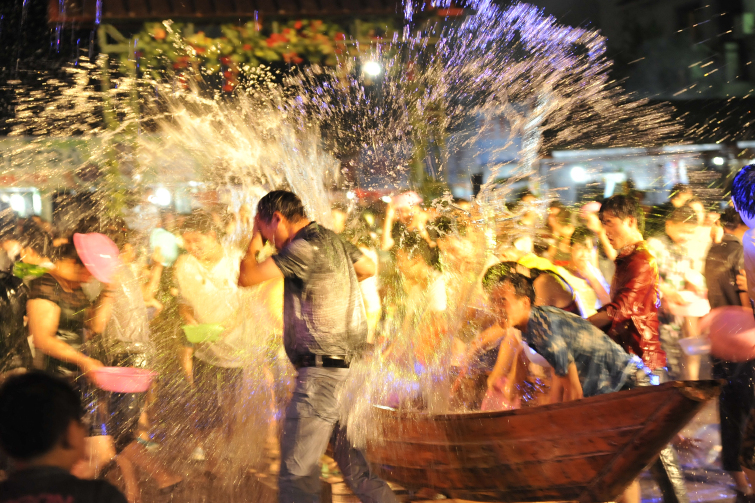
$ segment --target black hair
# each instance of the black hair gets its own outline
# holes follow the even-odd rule
[[[288,221],[295,222],[307,217],[302,201],[297,195],[292,192],[283,190],[275,190],[265,195],[259,202],[257,206],[257,214],[260,219],[267,223],[271,222],[275,212],[280,212]]]
[[[50,258],[53,251],[53,240],[51,235],[39,227],[35,222],[29,220],[22,225],[18,236],[20,245],[26,248],[30,248],[36,253],[42,257]]]
[[[63,259],[72,259],[78,264],[83,266],[83,262],[80,257],[73,241],[72,236],[69,241],[57,247],[53,248],[52,257],[49,257],[54,261],[52,262]]]
[[[720,218],[720,223],[722,227],[730,231],[734,231],[741,225],[743,225],[743,222],[739,214],[735,208],[731,207],[727,207],[723,213]]]
[[[0,445],[9,456],[17,460],[26,461],[32,460],[49,452],[63,440],[72,421],[80,422],[84,414],[79,396],[68,383],[57,377],[38,371],[32,371],[20,375],[9,377],[0,388]]]
[[[686,205],[675,209],[666,217],[666,222],[683,223],[692,223],[697,224],[697,215],[693,209],[689,206]]]
[[[489,292],[507,276],[512,270],[515,271],[517,262],[505,261],[496,264],[488,268],[484,274],[482,281],[483,289]]]
[[[403,235],[398,247],[393,247],[397,252],[399,249],[407,253],[408,257],[412,259],[418,256],[422,258],[427,265],[439,270],[441,269],[439,252],[437,248],[432,248],[422,236],[418,232],[406,231]]]
[[[509,282],[514,289],[516,296],[520,298],[525,297],[530,300],[531,305],[535,305],[535,293],[533,283],[531,279],[516,271],[516,263],[510,262],[503,262],[493,266],[487,270],[483,278],[483,287],[489,292],[493,290],[496,286]]]
[[[621,220],[625,220],[631,217],[635,218],[637,222],[637,230],[643,234],[645,225],[644,213],[637,199],[628,195],[618,194],[610,197],[603,202],[599,211],[599,216],[602,220],[603,215],[609,212],[615,217]]]
[[[570,245],[573,246],[577,244],[585,246],[588,246],[588,242],[595,246],[596,242],[596,236],[591,230],[586,227],[577,227],[573,233],[570,240]]]
[[[740,211],[749,218],[755,217],[755,165],[751,164],[743,167],[735,176],[732,183],[731,197],[737,208]]]
[[[185,219],[181,226],[181,233],[192,232],[197,232],[201,234],[209,234],[212,232],[217,232],[215,222],[211,213],[203,209],[195,209]]]

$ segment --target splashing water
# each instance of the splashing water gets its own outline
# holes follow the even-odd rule
[[[340,160],[353,158],[364,172],[383,165],[390,168],[359,183],[364,188],[392,189],[403,184],[442,181],[452,155],[472,147],[494,124],[504,120],[510,132],[507,147],[518,145],[517,166],[497,165],[470,212],[464,238],[469,249],[448,248],[441,251],[448,294],[445,311],[432,310],[429,294],[409,295],[406,278],[392,286],[399,309],[384,316],[375,353],[353,365],[350,378],[343,390],[342,420],[357,446],[376,440],[375,404],[401,409],[422,408],[433,414],[455,409],[450,396],[455,338],[468,341],[468,309],[484,309],[479,280],[491,255],[497,217],[508,213],[504,204],[511,182],[534,177],[542,152],[556,145],[574,148],[592,144],[632,146],[659,142],[677,130],[665,108],[630,99],[608,76],[610,61],[605,58],[605,40],[595,31],[562,26],[533,7],[519,3],[503,8],[485,0],[470,1],[471,14],[461,19],[422,24],[414,20],[415,3],[406,1],[404,34],[373,46],[358,59],[343,58],[335,68],[311,66],[279,76],[264,68],[244,69],[248,82],[229,97],[215,92],[200,71],[191,68],[181,75],[166,74],[158,78],[114,75],[105,56],[68,69],[70,80],[49,79],[46,92],[30,93],[19,87],[13,135],[35,137],[12,154],[20,159],[58,137],[80,136],[89,142],[88,154],[80,167],[95,165],[105,174],[89,187],[104,208],[116,213],[126,211],[125,195],[134,188],[191,181],[236,194],[234,211],[242,202],[251,206],[267,191],[284,185],[301,197],[311,219],[330,225],[330,188],[341,183]],[[252,291],[238,306],[239,317],[245,320],[249,349],[243,355],[244,383],[235,407],[234,440],[212,447],[227,454],[233,467],[262,464],[263,447],[273,433],[291,370],[280,350],[280,330],[270,313],[280,308],[272,295]],[[164,377],[154,414],[165,465],[182,471],[186,461],[168,453],[189,452],[196,445],[181,396],[188,393],[176,364],[178,317],[175,301],[152,327],[156,347],[152,362]],[[382,70],[378,80],[360,72],[365,62],[378,63]],[[449,204],[438,204],[442,212],[459,215]],[[493,183],[508,168],[508,184]],[[431,291],[428,285],[417,284],[419,291]]]

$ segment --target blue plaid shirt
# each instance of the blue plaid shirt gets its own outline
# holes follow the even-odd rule
[[[570,363],[575,363],[585,397],[619,391],[637,370],[637,365],[626,352],[603,332],[587,321],[577,316],[554,307],[543,306],[532,308],[526,331],[522,335],[525,342],[535,351],[548,361],[558,376],[567,376]]]

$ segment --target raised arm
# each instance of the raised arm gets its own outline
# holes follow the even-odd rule
[[[29,331],[36,349],[44,354],[62,361],[75,364],[85,373],[103,366],[101,362],[88,357],[56,337],[61,310],[58,305],[47,299],[32,299],[27,302],[27,311]]]
[[[260,232],[255,221],[253,236],[248,248],[245,256],[241,262],[238,283],[239,287],[248,287],[256,285],[271,279],[280,278],[284,276],[272,258],[269,258],[260,263],[257,262],[257,255],[262,250],[264,243]]]

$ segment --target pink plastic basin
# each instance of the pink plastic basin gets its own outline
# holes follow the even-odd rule
[[[93,371],[95,381],[98,387],[107,391],[123,393],[137,393],[144,392],[148,390],[154,377],[158,374],[151,370],[129,367],[104,367]]]

